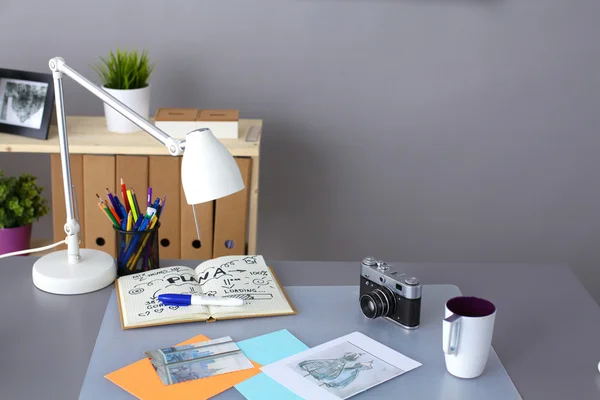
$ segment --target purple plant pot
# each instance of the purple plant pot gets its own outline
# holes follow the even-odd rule
[[[30,244],[32,225],[28,225],[14,228],[0,229],[0,254],[4,254],[27,249],[29,248]]]

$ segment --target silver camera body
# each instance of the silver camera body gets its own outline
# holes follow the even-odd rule
[[[373,257],[365,257],[361,263],[360,282],[360,307],[365,317],[372,319],[382,317],[407,329],[416,329],[420,324],[420,318],[422,287],[418,278],[410,276],[392,269],[390,265]]]

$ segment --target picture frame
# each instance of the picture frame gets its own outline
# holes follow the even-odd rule
[[[48,139],[48,134],[54,108],[54,88],[52,74],[0,68],[0,132],[44,140]]]

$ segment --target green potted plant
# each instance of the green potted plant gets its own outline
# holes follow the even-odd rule
[[[121,50],[117,49],[116,52],[110,51],[108,57],[100,57],[101,62],[92,66],[101,80],[103,89],[139,114],[146,118],[149,118],[150,96],[150,86],[149,79],[154,69],[154,65],[150,64],[147,50],[141,52]],[[131,122],[105,103],[104,110],[106,118],[107,128],[110,132],[129,133],[140,131],[139,127]]]
[[[4,254],[16,251],[24,250],[29,248],[30,243],[32,223],[48,213],[49,209],[47,201],[41,195],[43,188],[37,185],[35,177],[29,174],[23,174],[19,178],[13,177],[5,177],[4,172],[0,169],[0,254]]]

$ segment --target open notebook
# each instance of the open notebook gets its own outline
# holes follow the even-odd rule
[[[115,282],[121,318],[122,329],[197,321],[283,315],[296,313],[273,272],[266,264],[262,256],[225,256],[204,262],[194,269],[183,266],[167,267],[122,277]],[[207,295],[242,298],[245,305],[237,307],[211,306],[164,306],[158,299],[158,295],[167,293]]]

